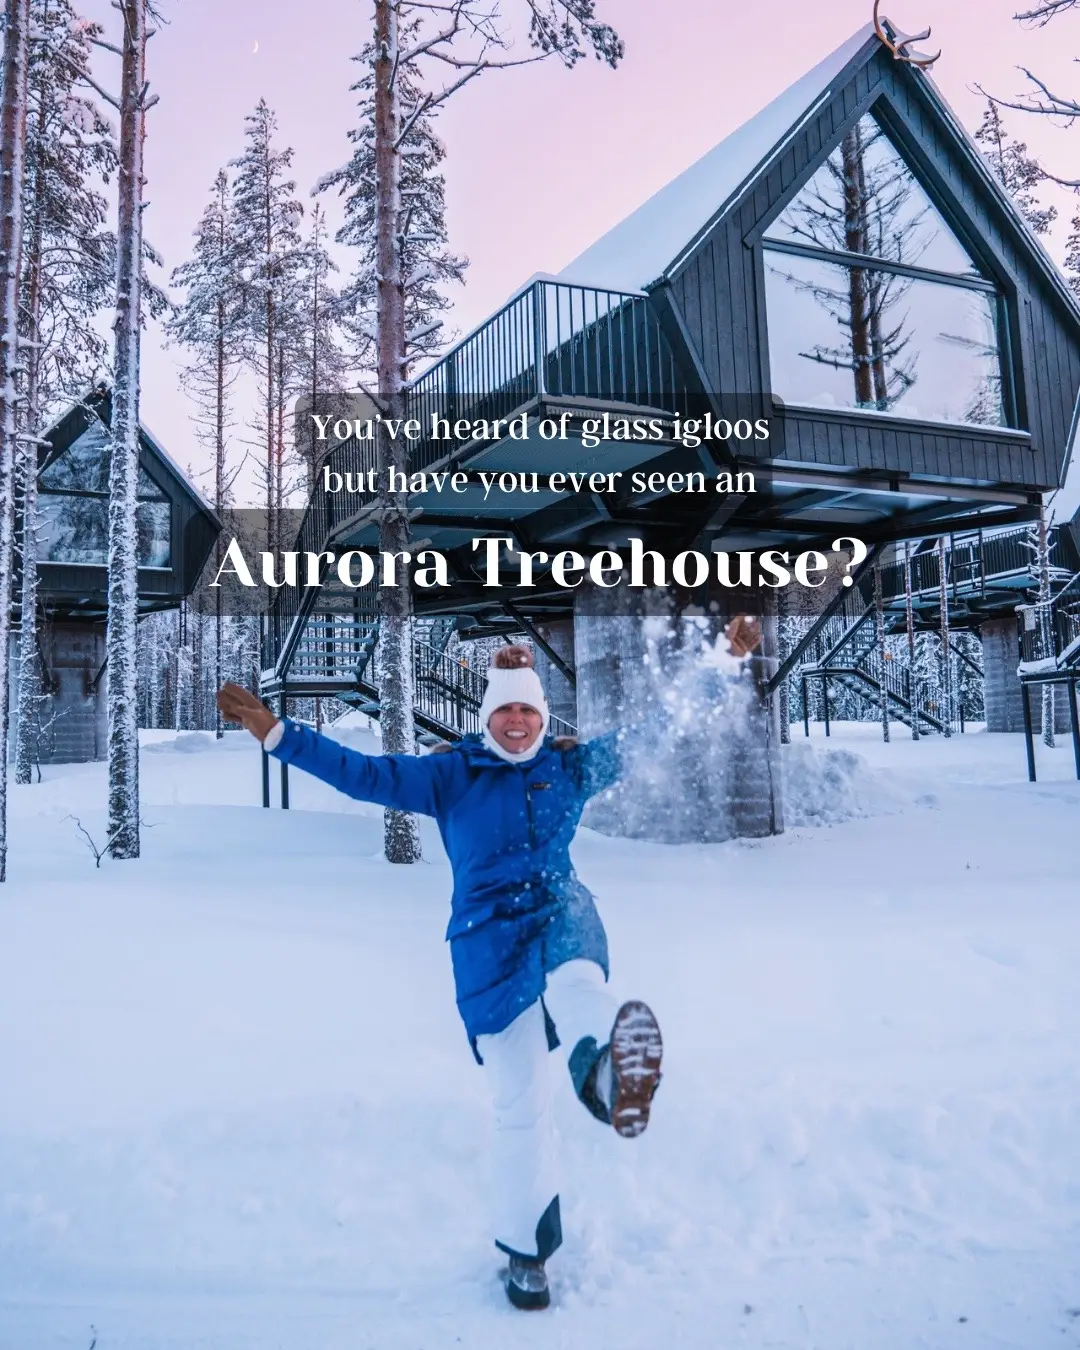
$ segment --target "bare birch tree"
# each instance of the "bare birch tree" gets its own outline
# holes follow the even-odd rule
[[[12,606],[14,511],[14,469],[18,437],[19,299],[22,258],[22,216],[24,192],[29,52],[30,0],[6,0],[3,57],[3,90],[0,99],[0,882],[6,879],[10,621]]]
[[[1047,629],[1051,621],[1050,603],[1053,596],[1051,580],[1050,543],[1050,532],[1045,503],[1041,503],[1038,519],[1031,528],[1026,543],[1031,555],[1029,571],[1037,589],[1037,608],[1038,622]],[[1041,709],[1041,734],[1044,745],[1052,749],[1055,745],[1056,700],[1054,685],[1045,682],[1042,686]],[[1044,631],[1044,650],[1052,655],[1054,649],[1052,635]]]
[[[905,629],[907,641],[908,665],[908,692],[912,715],[911,724],[912,739],[918,741],[920,736],[919,727],[919,712],[922,702],[922,695],[918,675],[916,657],[916,641],[911,572],[911,548],[910,541],[904,542]]]
[[[140,854],[137,655],[138,578],[137,525],[141,316],[142,310],[143,211],[145,115],[154,100],[149,99],[145,71],[150,9],[149,0],[115,0],[123,26],[120,118],[114,383],[112,405],[108,550],[108,612],[106,646],[108,690],[108,837],[113,858],[134,859]]]

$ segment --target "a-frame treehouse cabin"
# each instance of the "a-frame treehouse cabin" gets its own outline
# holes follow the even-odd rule
[[[574,622],[575,593],[540,583],[509,616],[472,577],[474,535],[510,535],[522,550],[625,548],[633,535],[655,550],[827,547],[834,538],[853,535],[874,546],[1030,522],[1061,476],[1080,380],[1080,312],[1071,291],[925,70],[906,62],[868,25],[553,277],[538,277],[411,385],[409,415],[421,420],[528,416],[529,437],[452,446],[433,438],[413,444],[411,467],[551,473],[577,470],[753,470],[758,490],[746,495],[534,493],[485,498],[479,482],[464,495],[417,493],[415,531],[451,557],[457,577],[450,599],[416,594],[418,610],[450,609],[473,625],[528,627],[553,659],[562,716],[590,732],[631,695],[634,661],[610,662],[596,627]],[[361,628],[355,593],[335,601],[326,587],[317,596],[278,595],[268,626],[263,687],[268,695],[371,688]],[[589,449],[574,432],[585,416],[696,409],[733,421],[762,412],[771,418],[771,435],[691,448],[668,441],[604,442]],[[376,502],[364,493],[316,493],[300,533],[299,549],[377,548]],[[418,706],[435,716],[448,676],[426,651],[417,658]],[[373,465],[373,445],[351,440],[330,452],[329,468],[355,471]],[[777,828],[776,804],[763,801],[734,830]],[[571,440],[542,440],[539,420],[569,412]],[[772,774],[748,759],[745,770],[768,788]],[[761,745],[775,741],[764,719]]]
[[[46,700],[41,721],[46,728],[38,747],[40,762],[76,762],[103,758],[106,750],[106,707],[105,628],[108,576],[107,560],[111,390],[99,385],[42,432],[38,454],[38,613],[36,617],[41,688]],[[192,592],[222,527],[214,513],[158,441],[141,425],[137,525],[139,611],[144,614],[177,607]],[[18,612],[19,580],[16,576],[16,634],[25,617]],[[13,652],[12,673],[18,679],[18,665]],[[24,522],[17,520],[17,537],[21,537]]]

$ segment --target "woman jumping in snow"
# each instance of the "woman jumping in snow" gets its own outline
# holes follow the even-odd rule
[[[490,1079],[495,1115],[496,1246],[509,1256],[507,1295],[517,1309],[543,1309],[551,1302],[544,1263],[562,1243],[548,1064],[549,1050],[562,1046],[576,1095],[592,1115],[626,1139],[642,1134],[648,1124],[651,1102],[660,1080],[662,1038],[653,1012],[640,1000],[616,1004],[606,986],[609,971],[606,934],[591,895],[574,872],[568,851],[587,800],[619,781],[623,735],[617,731],[583,744],[572,738],[549,738],[547,700],[528,648],[509,645],[496,653],[480,710],[481,733],[425,756],[360,754],[289,720],[279,721],[257,698],[235,684],[225,684],[217,699],[224,717],[242,723],[278,759],[302,768],[354,798],[436,818],[454,875],[449,933],[458,1007],[474,1052]],[[742,657],[758,645],[757,625],[738,619],[727,630],[732,654]]]

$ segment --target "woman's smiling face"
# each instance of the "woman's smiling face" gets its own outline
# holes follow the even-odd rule
[[[532,706],[524,703],[511,703],[502,705],[491,714],[488,723],[488,728],[493,738],[500,747],[512,754],[521,753],[531,748],[541,733],[543,722],[542,714]]]

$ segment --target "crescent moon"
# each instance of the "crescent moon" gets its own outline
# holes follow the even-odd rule
[[[259,51],[259,44],[258,40],[255,40],[254,43],[252,54],[257,54]]]

